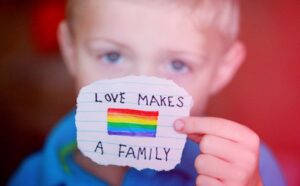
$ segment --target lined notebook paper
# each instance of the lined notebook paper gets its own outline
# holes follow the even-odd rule
[[[182,117],[189,116],[192,105],[192,98],[185,90],[177,85],[172,81],[154,77],[138,76],[129,76],[117,79],[105,80],[95,82],[81,89],[77,99],[76,123],[77,133],[77,143],[78,147],[84,155],[90,158],[95,162],[102,165],[109,165],[130,166],[140,170],[148,168],[158,170],[171,170],[181,161],[182,151],[186,141],[186,135],[177,133],[173,128],[173,124],[175,120]]]

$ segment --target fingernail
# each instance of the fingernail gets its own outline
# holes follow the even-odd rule
[[[181,120],[176,120],[174,124],[174,126],[177,131],[181,131],[182,130],[184,126],[184,122]]]

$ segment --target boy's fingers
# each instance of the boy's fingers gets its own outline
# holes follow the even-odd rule
[[[219,158],[229,162],[237,165],[245,169],[246,169],[250,166],[248,164],[253,165],[257,164],[257,154],[255,153],[243,146],[230,140],[226,140],[226,139],[211,135],[204,135],[201,140],[200,143],[201,152],[205,154],[208,154]]]
[[[205,117],[187,117],[175,121],[174,128],[179,132],[189,134],[208,134],[220,137],[231,140],[238,143],[245,145],[249,148],[256,150],[259,145],[259,138],[253,131],[246,127],[240,124],[235,123],[231,121],[219,118]]]
[[[199,186],[223,186],[224,184],[222,182],[215,178],[204,175],[199,175],[196,180],[196,185]]]
[[[207,176],[222,180],[224,182],[231,180],[238,180],[237,176],[239,176],[240,169],[238,169],[231,164],[223,160],[213,156],[205,154],[202,154],[197,157],[195,161],[195,167],[198,173],[198,174]]]

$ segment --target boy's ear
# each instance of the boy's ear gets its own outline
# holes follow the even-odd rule
[[[214,78],[213,83],[211,89],[211,93],[212,95],[216,94],[222,90],[232,79],[244,61],[244,60],[246,56],[246,51],[245,47],[243,43],[239,41],[236,41],[229,49],[225,54],[217,67],[216,71],[216,75]]]
[[[70,29],[66,22],[67,21],[62,21],[59,26],[58,31],[58,40],[64,63],[65,63],[68,70],[71,75],[74,76],[75,74],[75,69],[76,71],[74,60],[74,47],[73,40]]]

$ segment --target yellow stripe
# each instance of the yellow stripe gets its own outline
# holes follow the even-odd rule
[[[157,125],[157,120],[152,120],[144,119],[133,117],[119,117],[113,116],[115,117],[108,116],[107,120],[109,121],[107,122],[112,122],[123,123],[121,122],[132,123],[140,124],[151,125]]]
[[[130,117],[132,117],[144,119],[149,120],[157,120],[158,118],[158,116],[149,116],[139,115],[131,114],[115,113],[108,113],[108,117],[127,117],[125,118]]]

